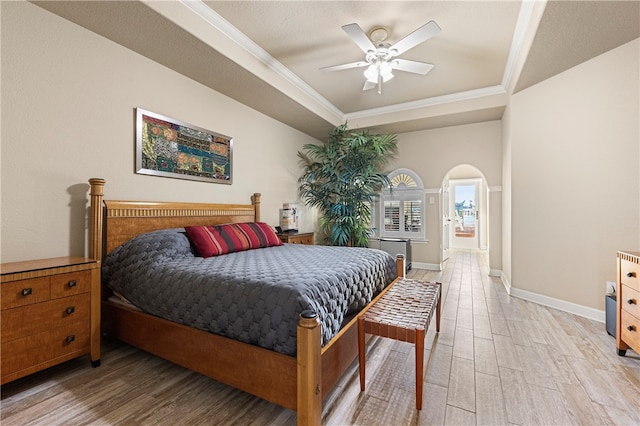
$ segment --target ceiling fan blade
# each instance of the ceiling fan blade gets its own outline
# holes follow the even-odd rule
[[[441,28],[434,21],[430,21],[424,25],[402,39],[390,47],[389,48],[389,52],[393,52],[393,57],[401,54],[441,32]]]
[[[353,40],[364,53],[377,50],[371,41],[366,34],[357,23],[353,23],[342,26],[342,28]]]
[[[367,80],[366,80],[362,90],[364,91],[372,89],[376,87],[378,85],[375,83],[371,82]]]
[[[408,72],[425,75],[435,66],[432,64],[426,63],[409,60],[403,59],[395,59],[390,62],[393,69]]]
[[[359,61],[357,62],[356,62],[344,64],[332,66],[320,68],[320,70],[325,71],[335,71],[348,69],[362,67],[367,66],[370,64],[364,61]]]

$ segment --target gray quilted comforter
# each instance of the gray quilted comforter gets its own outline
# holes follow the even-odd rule
[[[147,313],[183,324],[289,355],[296,354],[296,329],[300,312],[310,309],[318,313],[322,326],[323,346],[338,332],[346,318],[360,310],[396,276],[395,260],[387,253],[373,249],[300,245],[292,244],[233,253],[204,259],[195,255],[183,228],[153,232],[136,237],[115,250],[104,260],[102,272],[103,282]]]

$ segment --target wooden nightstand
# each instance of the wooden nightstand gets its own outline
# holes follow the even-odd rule
[[[297,244],[314,245],[314,233],[312,232],[310,233],[282,233],[278,234],[278,236],[282,242],[286,243]]]
[[[2,264],[0,273],[1,295],[0,349],[2,356],[0,363],[0,384],[5,383],[82,355],[89,354],[92,365],[96,368],[100,363],[100,261],[79,257],[60,257],[55,258]]]

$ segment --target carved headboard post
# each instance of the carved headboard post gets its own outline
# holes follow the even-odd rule
[[[89,257],[93,259],[102,260],[103,214],[102,203],[103,205],[104,190],[105,180],[98,178],[92,178],[89,181],[91,187],[90,192],[91,199],[90,206],[89,240]]]
[[[254,193],[252,198],[252,202],[254,206],[255,210],[255,221],[258,222],[260,221],[260,213],[261,197],[261,193]]]

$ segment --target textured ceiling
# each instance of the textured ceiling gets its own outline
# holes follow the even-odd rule
[[[391,2],[239,2],[211,1],[208,5],[339,109],[346,113],[451,94],[501,84],[520,8],[518,2]],[[392,44],[433,19],[442,29],[441,33],[411,49],[399,57],[434,64],[432,71],[425,76],[396,71],[393,79],[383,85],[383,95],[373,90],[363,91],[364,76],[361,68],[331,72],[319,71],[322,67],[364,60],[364,54],[340,27],[345,24],[356,23],[366,32],[377,26],[386,26],[390,31],[388,43]]]
[[[640,36],[640,1],[587,1],[476,1],[385,1],[326,2],[322,1],[150,1],[32,1],[38,5],[314,137],[324,139],[332,127],[347,120],[352,128],[364,127],[381,132],[403,132],[497,119],[501,118],[510,92],[521,90],[608,50]],[[389,42],[393,43],[429,21],[435,20],[442,29],[441,33],[404,53],[402,58],[435,64],[433,70],[425,76],[396,71],[393,79],[383,85],[382,95],[373,90],[363,91],[362,68],[330,72],[319,71],[323,67],[362,60],[364,54],[340,27],[356,22],[366,31],[381,24],[390,30]]]
[[[547,3],[542,20],[537,30],[533,45],[529,52],[525,65],[514,91],[519,91],[634,39],[640,37],[640,1],[553,1]]]

